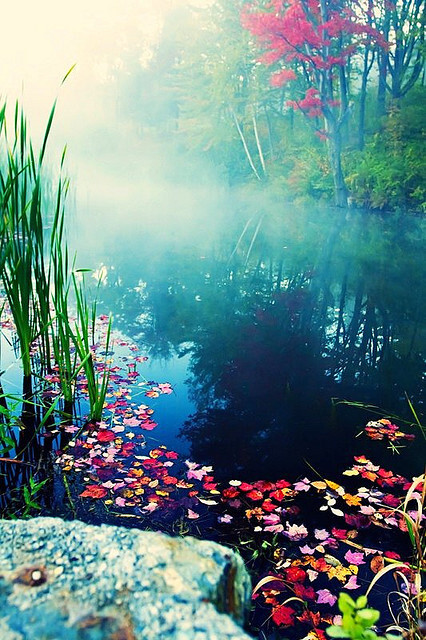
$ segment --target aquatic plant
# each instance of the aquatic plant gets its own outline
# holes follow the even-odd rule
[[[422,475],[414,479],[406,494],[405,498],[401,506],[395,509],[395,513],[402,516],[412,547],[413,556],[411,563],[395,562],[382,568],[376,575],[369,586],[366,595],[370,593],[378,581],[387,573],[391,573],[395,579],[396,590],[388,596],[389,609],[394,621],[392,625],[388,627],[388,631],[395,631],[413,640],[421,640],[424,636],[424,630],[426,611],[426,591],[424,583],[424,578],[426,574],[426,535],[423,523],[425,519],[424,510],[426,502],[426,474]],[[391,595],[396,596],[399,605],[397,612],[391,603]]]
[[[71,283],[71,268],[69,262],[68,248],[64,240],[64,212],[63,199],[68,190],[69,180],[63,182],[60,176],[57,194],[56,209],[52,229],[50,245],[51,276],[52,282],[51,293],[53,317],[50,329],[50,337],[56,368],[64,401],[64,413],[69,416],[72,414],[75,386],[75,379],[78,372],[77,354],[73,346],[73,334],[70,322],[69,296]],[[61,162],[61,170],[63,165],[64,155]]]
[[[43,164],[56,106],[56,100],[49,115],[40,151],[37,157],[28,133],[27,123],[23,110],[17,102],[15,106],[13,134],[11,140],[7,130],[5,103],[0,107],[0,233],[0,279],[3,284],[19,342],[24,378],[24,397],[31,400],[33,375],[42,378],[53,372],[59,379],[64,405],[64,413],[68,416],[72,415],[76,377],[82,368],[86,376],[91,419],[100,419],[108,382],[108,369],[99,374],[95,368],[89,342],[89,331],[93,343],[96,314],[96,301],[89,310],[84,289],[72,278],[65,233],[65,201],[69,187],[69,179],[63,176],[65,149],[62,156],[58,181],[55,189],[49,189],[43,173]],[[72,283],[77,305],[77,322],[70,322],[69,298]],[[108,351],[111,324],[105,337]],[[33,403],[29,402],[27,409],[28,414]],[[50,191],[46,202],[45,191]]]
[[[342,620],[340,625],[334,624],[326,629],[326,633],[332,638],[349,638],[352,640],[377,640],[379,637],[373,627],[380,617],[380,611],[368,607],[368,601],[366,596],[361,596],[354,600],[347,594],[343,592],[339,594],[338,605],[339,609],[342,614]],[[386,634],[386,640],[396,640],[397,636]]]
[[[33,347],[37,339],[37,374],[49,371],[51,366],[51,347],[49,337],[49,328],[52,323],[50,296],[52,261],[54,267],[56,254],[63,243],[63,228],[64,212],[62,203],[67,187],[60,178],[57,189],[55,218],[50,234],[50,253],[47,244],[48,234],[46,220],[47,205],[43,200],[43,164],[48,139],[52,125],[56,104],[52,108],[48,119],[40,152],[37,159],[28,132],[27,122],[22,108],[16,102],[13,137],[10,143],[6,125],[5,105],[1,111],[3,136],[4,156],[0,165],[0,204],[1,210],[0,275],[13,317],[16,331],[19,340],[24,377],[24,395],[31,396],[31,383]],[[55,290],[59,289],[56,281]]]
[[[77,308],[77,317],[72,335],[72,339],[86,377],[88,398],[90,407],[89,420],[94,421],[101,420],[103,408],[108,387],[109,377],[109,367],[105,364],[100,372],[95,366],[93,350],[96,315],[96,300],[89,305],[85,288],[84,269],[79,269],[72,276]],[[109,350],[111,337],[111,325],[112,321],[110,316],[108,323],[105,338],[105,354],[107,355]],[[79,272],[83,274],[82,281],[78,282],[76,276]],[[92,335],[92,342],[88,337]]]
[[[20,345],[24,377],[24,393],[28,392],[31,385],[31,346],[38,334],[39,326],[34,299],[34,261],[41,258],[38,246],[43,232],[39,229],[41,200],[40,193],[40,174],[43,152],[36,163],[32,145],[27,133],[27,122],[17,102],[15,108],[13,141],[10,145],[6,127],[5,104],[2,110],[2,128],[4,148],[2,152],[6,159],[0,165],[0,206],[2,214],[0,224],[0,274],[13,316]],[[40,271],[42,265],[37,265],[36,270]]]

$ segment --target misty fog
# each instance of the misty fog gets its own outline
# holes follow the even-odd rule
[[[148,69],[160,37],[165,19],[173,12],[178,16],[187,3],[183,0],[145,0],[121,3],[110,0],[106,2],[73,3],[72,8],[66,3],[40,2],[36,4],[21,2],[8,8],[9,28],[0,45],[2,97],[7,98],[10,107],[18,98],[22,103],[28,118],[35,145],[39,145],[53,101],[58,100],[49,146],[50,165],[54,174],[63,148],[67,146],[66,170],[71,180],[70,195],[67,208],[70,243],[86,266],[96,266],[96,260],[87,264],[95,255],[101,262],[111,247],[129,241],[134,252],[142,253],[149,237],[150,241],[176,237],[194,242],[212,233],[230,205],[226,184],[219,172],[205,161],[183,152],[171,130],[173,126],[172,106],[168,101],[166,78],[156,79],[166,90],[162,92],[137,76]],[[74,63],[75,67],[62,87],[61,80]],[[154,110],[159,109],[157,123],[151,118]],[[146,110],[151,111],[149,123],[143,120]],[[195,2],[190,5],[203,6],[206,2]],[[154,93],[157,104],[150,104]],[[152,74],[149,83],[156,82]]]

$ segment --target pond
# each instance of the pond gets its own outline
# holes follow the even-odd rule
[[[79,204],[71,220],[70,246],[78,250],[77,266],[93,271],[85,274],[98,297],[99,337],[94,354],[102,368],[105,357],[112,371],[103,421],[83,421],[88,408],[83,374],[78,375],[78,402],[73,421],[45,420],[37,437],[26,443],[24,411],[16,433],[22,455],[18,461],[0,460],[2,509],[7,516],[40,513],[211,538],[235,546],[244,555],[256,586],[250,630],[261,638],[291,637],[324,640],[324,628],[337,621],[337,594],[343,589],[364,591],[377,573],[395,559],[412,557],[401,505],[414,477],[423,472],[426,446],[422,426],[426,345],[424,219],[406,215],[373,215],[359,211],[297,206],[282,202],[270,193],[208,188],[202,182],[191,190],[169,183],[167,195],[138,200],[137,211],[105,193]],[[8,317],[3,322],[3,389],[17,395],[20,383],[19,361],[4,339],[11,336]],[[392,588],[390,573],[368,602],[382,611],[382,625],[390,624],[385,597]],[[41,390],[44,411],[57,397],[55,374]],[[108,313],[114,317],[113,344],[104,346]],[[391,423],[376,423],[366,432],[366,423],[386,417],[402,428],[394,438]]]
[[[376,414],[339,401],[379,407],[376,419],[389,414],[414,422],[406,395],[420,415],[423,411],[426,335],[424,232],[424,220],[407,216],[374,216],[353,211],[303,209],[273,201],[265,195],[262,203],[228,203],[228,214],[214,225],[202,211],[197,229],[182,229],[177,221],[154,225],[135,224],[130,233],[123,213],[106,247],[84,254],[79,263],[102,270],[104,277],[100,292],[102,311],[114,313],[114,326],[133,339],[149,359],[143,372],[147,379],[170,381],[175,393],[156,408],[157,439],[175,450],[205,464],[212,464],[220,478],[238,477],[275,479],[284,475],[295,478],[312,467],[320,474],[337,472],[353,458],[355,437]],[[402,457],[385,451],[383,460],[400,472],[410,474],[410,468],[421,470],[424,452],[416,445]],[[368,444],[362,442],[359,449],[369,454]]]

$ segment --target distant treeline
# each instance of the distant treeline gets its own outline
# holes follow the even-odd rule
[[[218,0],[206,8],[180,8],[169,14],[158,46],[150,63],[145,67],[129,62],[127,81],[132,88],[126,95],[128,115],[138,118],[142,131],[162,130],[178,138],[184,149],[204,154],[221,169],[231,184],[250,181],[265,183],[295,200],[334,200],[338,206],[352,205],[370,209],[426,211],[426,163],[423,151],[426,124],[425,51],[425,0],[266,0]]]

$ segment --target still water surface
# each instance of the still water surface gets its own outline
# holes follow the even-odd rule
[[[301,210],[283,203],[272,210],[261,206],[254,210],[232,212],[216,227],[201,221],[198,230],[137,224],[131,232],[117,224],[109,243],[85,253],[79,249],[79,263],[102,270],[106,276],[101,289],[102,311],[113,311],[115,327],[133,339],[148,358],[145,378],[173,384],[174,394],[155,405],[156,419],[155,440],[198,461],[214,465],[217,478],[296,478],[313,467],[321,475],[342,469],[355,454],[366,453],[376,457],[378,443],[354,438],[375,414],[358,408],[334,404],[336,399],[375,405],[384,409],[376,418],[393,413],[412,421],[405,394],[409,395],[419,414],[423,414],[426,343],[426,266],[424,260],[424,221],[406,216],[381,217],[355,212],[340,214],[334,210]],[[425,457],[420,433],[414,446],[402,456],[384,452],[379,442],[381,463],[409,476],[421,472]]]

